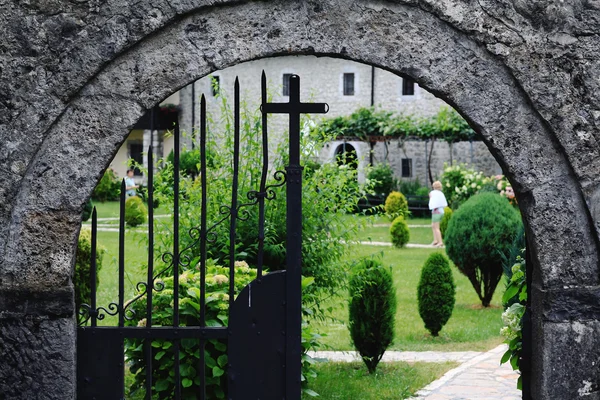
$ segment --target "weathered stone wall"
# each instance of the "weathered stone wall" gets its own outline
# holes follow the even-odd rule
[[[283,1],[142,0],[134,3],[118,0],[79,2],[2,0],[0,20],[0,282],[0,391],[7,398],[73,399],[75,329],[62,329],[73,324],[71,270],[82,205],[130,129],[144,111],[181,87],[216,70],[256,58],[286,54],[334,55],[371,64],[411,78],[459,110],[483,138],[514,184],[525,220],[531,257],[533,313],[532,396],[537,399],[600,399],[599,295],[600,165],[599,129],[600,123],[600,5],[594,0],[551,1],[483,0],[474,3],[455,0],[317,0]]]
[[[434,180],[440,178],[443,172],[444,164],[456,164],[461,163],[466,164],[478,171],[482,172],[487,176],[502,174],[501,167],[492,156],[484,143],[479,141],[469,142],[459,142],[451,144],[437,140],[431,153],[431,141],[391,139],[385,142],[374,142],[372,149],[368,143],[360,141],[346,141],[356,149],[359,161],[359,181],[364,182],[365,175],[364,170],[369,164],[371,151],[373,154],[373,165],[384,163],[390,165],[397,179],[412,180],[418,180],[423,185],[429,186],[428,161],[431,156],[431,169]],[[326,144],[319,154],[319,162],[333,162],[336,158],[336,151],[345,141],[337,140]],[[410,159],[412,163],[412,175],[408,177],[402,177],[402,159]]]

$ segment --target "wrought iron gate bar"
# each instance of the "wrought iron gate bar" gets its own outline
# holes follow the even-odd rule
[[[202,328],[206,325],[206,314],[205,310],[206,304],[206,271],[207,251],[206,247],[207,233],[207,181],[206,158],[206,99],[203,93],[201,97],[200,120],[200,149],[201,165],[200,169],[201,177],[201,203],[200,256],[200,319],[199,323]],[[206,376],[205,357],[205,340],[200,340],[200,353],[198,371],[201,381],[199,388],[199,396],[200,400],[205,400],[206,396],[205,385]]]
[[[125,208],[126,186],[124,178],[121,183],[120,204],[119,227],[119,281],[118,304],[118,323],[120,327],[124,327],[124,319],[125,315],[124,308],[124,273],[125,267],[124,263],[125,255]]]
[[[238,213],[238,190],[239,168],[240,134],[240,101],[239,80],[237,76],[234,85],[234,143],[233,166],[232,193],[230,228],[229,267],[229,310],[233,305],[235,293],[234,294],[235,268],[235,252],[236,228]]]
[[[97,263],[96,259],[97,251],[97,211],[94,205],[92,213],[91,241],[91,252],[90,275],[90,302],[91,310],[95,310],[87,314],[91,316],[91,326],[96,328],[97,324],[96,301],[97,272]]]
[[[175,125],[174,140],[174,208],[173,212],[174,220],[173,267],[173,299],[173,327],[179,327],[179,267],[180,263],[179,242],[179,185],[180,163],[180,137],[179,125]],[[181,398],[180,356],[180,342],[176,338],[173,343],[174,365],[175,399],[178,400]]]
[[[119,316],[119,327],[123,327],[125,318],[124,301],[124,285],[125,263],[125,208],[126,186],[124,178],[121,183],[120,204],[119,235],[119,304],[117,309]],[[121,398],[124,398],[125,389],[124,384],[124,377],[123,373],[119,373],[117,381],[117,390]],[[118,345],[120,349],[120,353],[124,355],[124,342],[120,341]],[[124,357],[123,355],[119,367],[122,367],[124,362]]]
[[[302,168],[300,162],[300,113],[327,113],[328,105],[324,103],[301,103],[300,98],[300,78],[296,75],[291,75],[290,84],[289,103],[264,103],[261,110],[265,113],[280,113],[289,115],[289,164],[286,168],[287,176],[287,216],[286,220],[287,242],[286,265],[286,387],[286,399],[299,399],[301,391],[301,305],[302,215]]]
[[[148,219],[148,256],[147,260],[148,266],[147,281],[145,291],[147,296],[146,323],[146,328],[152,328],[152,307],[154,284],[153,276],[154,258],[154,209],[153,188],[154,164],[152,140],[147,152],[147,178],[148,176],[147,185]],[[144,340],[144,352],[146,372],[146,391],[145,400],[152,400],[152,386],[153,382],[152,371],[152,366],[153,362],[151,340]]]
[[[258,251],[257,264],[257,278],[260,283],[263,272],[264,253],[265,223],[265,195],[258,197],[259,213]],[[268,170],[268,136],[267,131],[268,115],[263,112],[261,116],[262,118],[262,138],[263,162],[259,193],[266,194],[266,182]],[[267,83],[265,71],[263,69],[261,76],[261,106],[267,103]]]
[[[204,340],[215,339],[226,339],[229,335],[229,329],[225,327],[199,327],[193,326],[189,327],[185,326],[176,327],[166,326],[155,326],[151,328],[143,327],[122,327],[98,326],[96,327],[78,327],[83,331],[94,331],[99,335],[114,335],[121,338],[142,339],[200,339]]]

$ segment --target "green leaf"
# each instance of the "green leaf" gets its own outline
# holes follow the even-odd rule
[[[158,380],[155,385],[155,391],[159,392],[168,390],[169,386],[169,381],[165,379],[161,380]]]
[[[506,351],[502,357],[500,364],[504,364],[505,363],[509,360],[512,353],[512,349],[511,351],[510,349]]]
[[[303,393],[309,396],[314,397],[318,397],[319,395],[318,393],[310,389],[306,388],[304,390],[303,388]]]
[[[212,368],[213,377],[219,377],[223,375],[225,371],[217,366],[216,366]]]
[[[508,303],[510,299],[512,299],[519,291],[519,287],[515,285],[511,284],[507,287],[507,288],[502,298],[502,302],[504,303]]]
[[[166,353],[165,351],[160,351],[155,355],[155,359],[157,360],[160,360]]]
[[[183,380],[182,378],[182,385],[184,388],[188,388],[188,387],[192,386],[193,382],[192,380],[188,378],[184,378]]]
[[[227,354],[226,356],[225,354],[218,357],[217,362],[220,367],[223,367],[227,365],[228,359]]]

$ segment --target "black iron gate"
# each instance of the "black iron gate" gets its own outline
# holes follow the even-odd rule
[[[234,138],[231,204],[220,207],[221,219],[208,227],[207,208],[208,201],[206,103],[203,95],[201,103],[200,156],[201,211],[198,226],[189,231],[199,249],[199,281],[197,287],[199,317],[192,323],[182,324],[180,317],[185,316],[179,293],[183,269],[189,266],[191,260],[185,254],[189,247],[180,249],[179,231],[180,209],[180,147],[179,128],[175,127],[173,165],[173,250],[157,257],[154,252],[154,164],[151,146],[148,151],[148,237],[147,280],[137,284],[138,295],[129,301],[125,300],[125,182],[122,183],[119,224],[119,288],[118,301],[105,306],[96,305],[96,255],[97,217],[95,209],[92,216],[92,267],[90,273],[91,294],[89,304],[81,305],[79,313],[83,320],[78,329],[77,344],[77,395],[80,400],[88,399],[107,400],[126,398],[124,377],[126,369],[143,385],[145,392],[139,396],[146,399],[225,398],[237,400],[256,399],[301,399],[301,267],[302,197],[302,168],[300,164],[300,113],[327,113],[327,104],[300,103],[300,78],[294,75],[290,79],[289,103],[268,103],[265,73],[261,83],[262,100],[262,171],[259,189],[247,194],[248,202],[238,202],[238,183],[240,152],[240,105],[239,84],[236,78],[234,93]],[[229,224],[228,291],[228,322],[222,326],[210,326],[206,313],[208,299],[206,289],[207,245],[219,224]],[[274,199],[273,188],[286,185],[287,211],[286,234],[286,271],[263,273],[266,201]],[[238,293],[235,293],[236,223],[242,217],[240,209],[253,206],[258,207],[257,258],[256,277]],[[275,182],[268,186],[269,154],[267,135],[267,116],[271,113],[289,114],[289,163],[285,170],[274,172]],[[155,304],[153,295],[166,293],[166,285],[160,278],[172,279],[172,304]],[[156,325],[152,314],[161,311],[172,313],[172,324],[165,326]],[[206,383],[221,379],[225,386],[207,394]],[[97,326],[108,315],[118,318],[118,326]],[[195,366],[180,363],[190,353],[199,359]],[[125,358],[125,345],[141,356],[137,359]],[[214,357],[210,349],[226,350],[227,357]],[[190,387],[196,388],[192,396],[186,389]],[[158,361],[170,356],[168,363]],[[141,324],[140,312],[146,317]],[[166,393],[165,388],[172,386],[172,390]]]

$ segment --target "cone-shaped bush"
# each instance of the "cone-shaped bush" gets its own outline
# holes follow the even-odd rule
[[[392,242],[394,246],[398,247],[402,247],[408,243],[410,238],[410,232],[407,224],[403,216],[399,216],[393,221],[390,227],[390,233]]]
[[[126,199],[125,206],[125,220],[128,226],[134,227],[142,224],[146,222],[147,218],[147,209],[140,197],[136,196],[132,196]]]
[[[405,196],[401,193],[397,191],[392,191],[386,199],[384,207],[386,215],[392,220],[399,216],[403,216],[404,217],[408,216],[408,203]]]
[[[467,276],[478,295],[484,307],[488,307],[503,272],[503,255],[508,253],[511,245],[522,224],[519,212],[512,206],[506,198],[494,193],[481,193],[470,198],[455,211],[448,225],[445,236],[446,252],[448,256],[463,274]]]
[[[417,292],[418,300],[418,310],[427,330],[431,333],[432,336],[437,336],[443,327],[451,317],[455,302],[455,286],[451,269],[448,260],[440,253],[432,253],[423,266]]]
[[[349,310],[349,327],[351,338],[355,348],[360,354],[370,373],[374,373],[378,364],[387,348],[394,340],[394,325],[397,302],[395,289],[390,269],[383,266],[375,260],[363,260],[357,268],[351,278],[349,287],[350,291]]]

